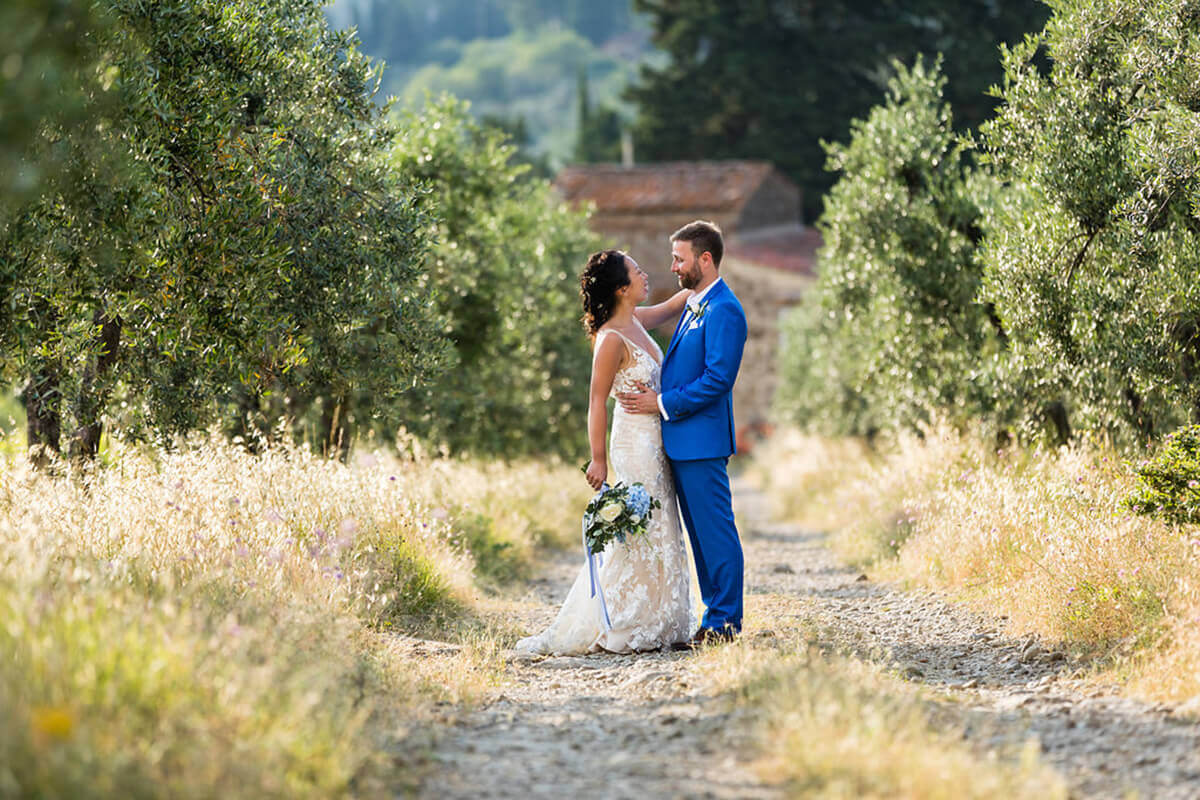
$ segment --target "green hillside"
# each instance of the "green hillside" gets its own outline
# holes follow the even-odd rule
[[[527,149],[556,165],[570,159],[577,139],[580,71],[586,74],[591,105],[609,107],[631,122],[635,112],[620,96],[636,74],[638,65],[652,58],[648,24],[631,10],[630,0],[601,0],[597,2],[549,2],[545,0],[448,0],[433,6],[414,0],[338,0],[326,11],[336,26],[356,27],[366,53],[386,62],[382,92],[398,97],[407,105],[421,105],[427,93],[449,92],[470,102],[475,115],[525,133]]]

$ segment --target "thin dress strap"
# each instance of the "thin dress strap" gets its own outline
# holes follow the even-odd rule
[[[604,334],[610,333],[615,333],[625,342],[627,350],[631,359],[636,362],[638,351],[645,353],[650,360],[656,364],[660,363],[659,359],[654,357],[646,348],[635,342],[620,331],[614,328],[601,330],[597,335],[596,343],[598,347],[600,337]],[[635,317],[635,321],[643,331],[652,344],[656,344],[652,338],[641,324]]]
[[[625,342],[627,350],[631,359],[636,359],[636,354],[632,349],[635,345],[623,334],[614,328],[598,330],[595,343],[597,350],[601,340],[606,334],[613,333],[617,335]]]

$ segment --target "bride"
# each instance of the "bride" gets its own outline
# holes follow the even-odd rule
[[[658,649],[689,640],[693,627],[689,566],[677,509],[673,480],[662,444],[659,415],[628,414],[617,404],[614,414],[610,452],[606,452],[607,399],[617,393],[637,390],[638,384],[658,390],[663,353],[647,332],[682,311],[691,292],[685,289],[659,305],[637,308],[648,296],[648,278],[635,261],[623,252],[609,249],[591,255],[580,280],[585,326],[594,343],[587,431],[593,456],[586,472],[589,484],[597,490],[604,484],[641,482],[662,507],[655,512],[644,536],[630,537],[625,544],[614,542],[604,551],[599,583],[608,607],[612,629],[605,627],[599,596],[592,597],[588,568],[583,566],[554,622],[544,632],[518,641],[518,652],[561,655],[606,651],[621,653]]]

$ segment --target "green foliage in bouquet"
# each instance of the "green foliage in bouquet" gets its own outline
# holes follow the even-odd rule
[[[629,536],[640,536],[645,534],[654,510],[661,508],[661,502],[649,495],[643,483],[637,482],[630,484],[620,483],[605,488],[588,502],[584,517],[584,539],[587,549],[594,554],[601,553],[613,540],[625,544]]]
[[[1182,428],[1167,436],[1161,448],[1153,458],[1140,464],[1136,469],[1138,484],[1125,502],[1127,506],[1138,513],[1176,523],[1200,523],[1200,425],[1191,425]]]

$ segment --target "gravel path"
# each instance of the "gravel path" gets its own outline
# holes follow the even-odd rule
[[[1034,640],[1006,638],[998,628],[1002,621],[982,618],[931,593],[899,591],[840,566],[818,535],[768,519],[765,499],[748,485],[735,481],[735,503],[747,561],[747,623],[743,639],[751,645],[800,636],[822,647],[885,664],[907,679],[924,683],[944,699],[937,717],[962,728],[979,750],[1009,753],[1031,738],[1039,742],[1044,759],[1066,778],[1073,796],[1091,798],[1200,798],[1200,727],[1167,707],[1139,703],[1073,679],[1079,665]],[[606,655],[509,662],[505,683],[484,704],[435,732],[433,752],[437,765],[420,788],[426,797],[771,798],[783,795],[780,787],[764,784],[751,767],[755,739],[752,713],[711,692],[689,653],[656,653],[633,656]],[[531,632],[551,621],[580,564],[577,554],[564,554],[531,586],[532,609],[522,621]]]

